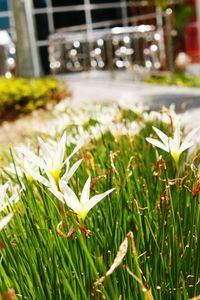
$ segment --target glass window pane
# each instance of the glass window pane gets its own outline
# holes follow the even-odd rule
[[[97,22],[113,20],[117,20],[117,19],[121,20],[122,16],[121,12],[121,8],[113,8],[109,9],[104,9],[92,10],[92,22]]]
[[[0,17],[0,29],[9,29],[10,25],[9,18],[7,17]]]
[[[36,32],[38,41],[39,40],[46,40],[48,36],[49,32],[48,27],[47,14],[39,14],[37,15],[36,13],[35,17],[36,23],[35,21],[36,27]]]
[[[3,11],[8,11],[8,5],[7,0],[0,0],[0,12]]]
[[[84,4],[84,0],[52,0],[52,5],[55,6],[64,6],[77,5]]]
[[[155,11],[154,7],[152,6],[147,5],[145,6],[138,6],[134,7],[134,6],[127,7],[127,12],[129,17],[141,15],[150,13],[154,13]]]
[[[68,27],[77,25],[81,25],[85,24],[85,12],[83,11],[74,11],[72,12],[66,12],[58,13],[54,13],[53,17],[54,19],[54,24],[56,29],[64,27]]]
[[[49,69],[48,52],[47,46],[41,46],[40,48],[39,46],[39,51],[41,59],[42,67],[43,70],[45,74],[49,74],[50,70]]]
[[[90,3],[94,4],[101,3],[109,3],[116,2],[117,3],[122,1],[120,0],[106,0],[108,1],[104,0],[90,0]]]
[[[47,4],[47,0],[33,0],[34,9],[35,8],[41,8],[46,7]]]

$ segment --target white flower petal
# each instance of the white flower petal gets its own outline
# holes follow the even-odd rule
[[[1,220],[0,221],[0,230],[3,229],[4,226],[10,221],[14,214],[12,213],[11,213],[6,216]]]
[[[7,167],[5,167],[5,169],[8,173],[12,174],[17,175],[20,177],[24,176],[23,175],[23,173],[20,167],[17,166],[12,163]]]
[[[179,149],[180,153],[181,153],[194,145],[194,142],[186,142],[184,141],[181,145]]]
[[[42,138],[38,137],[38,141],[40,148],[42,152],[42,157],[44,161],[48,164],[50,164],[52,159],[52,154],[50,150],[47,145],[48,144],[44,142]]]
[[[59,142],[58,141],[57,149],[57,153],[55,153],[55,168],[61,168],[63,163],[65,153],[66,149],[66,133],[65,131],[61,138]]]
[[[8,207],[12,205],[12,200],[11,202],[8,196],[5,196],[3,200],[1,200],[0,205],[0,211],[2,211],[6,209]]]
[[[85,206],[85,211],[89,211],[92,208],[99,202],[109,194],[116,189],[114,188],[111,189],[105,192],[98,195],[93,196]]]
[[[80,201],[82,204],[85,204],[89,201],[90,191],[91,177],[89,176],[84,186],[81,194]]]
[[[169,146],[164,145],[164,144],[157,140],[152,138],[146,138],[147,141],[153,145],[167,152],[169,152]]]
[[[66,181],[64,182],[68,182],[69,180],[73,175],[80,165],[82,161],[82,159],[79,160],[71,167],[69,171],[68,172],[68,168],[66,168],[66,172],[65,173],[62,177],[61,180]]]
[[[81,139],[77,144],[73,151],[72,152],[67,158],[65,162],[70,160],[73,155],[78,152],[78,150],[83,146],[83,142]]]
[[[64,198],[63,194],[56,189],[57,188],[52,187],[48,189],[50,190],[49,191],[59,200],[63,203],[65,204]]]
[[[82,210],[82,208],[79,201],[77,197],[71,188],[68,187],[67,184],[62,181],[60,181],[60,187],[64,194],[64,200],[68,207],[69,206],[74,212],[78,212]]]
[[[0,194],[1,198],[5,198],[4,197],[6,194],[7,190],[9,186],[9,181],[7,181],[4,185],[0,186]]]
[[[153,127],[153,129],[156,133],[163,143],[164,145],[168,145],[168,141],[169,139],[167,135],[157,128],[153,126],[152,129]]]
[[[169,148],[171,153],[179,153],[179,147],[177,143],[171,138],[169,138]]]
[[[184,138],[183,143],[188,142],[190,142],[194,135],[199,131],[200,127],[194,129],[188,134],[186,134],[188,135]]]
[[[173,139],[175,143],[176,143],[178,148],[179,148],[180,144],[180,125],[181,124],[177,123],[175,128],[174,137]]]
[[[18,202],[19,198],[19,194],[17,191],[16,193],[12,195],[9,199],[9,203],[12,204]]]
[[[21,153],[25,155],[25,156],[28,160],[36,165],[42,169],[45,169],[46,167],[42,159],[38,156],[34,154],[34,153],[27,149],[21,148],[17,148],[17,150]]]
[[[32,178],[41,183],[47,187],[51,187],[50,182],[44,177],[38,173],[37,173],[30,169],[29,171],[29,175],[30,174]]]

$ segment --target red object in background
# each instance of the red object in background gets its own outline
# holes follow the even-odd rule
[[[185,44],[186,52],[191,58],[191,62],[194,63],[199,62],[200,60],[200,48],[198,44],[198,29],[197,22],[192,22],[187,25],[185,29]]]
[[[192,22],[188,23],[188,24],[185,28],[185,45],[186,53],[191,57],[191,61],[192,63],[196,63],[200,62],[200,48],[198,40],[198,28],[196,14],[195,15],[192,20]],[[190,0],[190,4],[194,7],[195,10],[196,4],[196,0]]]

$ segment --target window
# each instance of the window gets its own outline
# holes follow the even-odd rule
[[[113,8],[111,9],[100,9],[92,10],[92,22],[97,22],[113,20],[119,19],[119,21],[122,17],[121,12],[121,8]]]
[[[68,27],[72,26],[81,25],[85,24],[85,12],[83,11],[72,11],[74,12],[69,12],[55,13],[53,14],[54,24],[56,29],[58,29],[64,27]]]
[[[114,3],[121,2],[121,0],[106,0],[108,1],[104,0],[90,0],[91,5],[92,4],[103,3],[107,3],[105,4],[109,3],[116,2]]]
[[[35,19],[37,38],[39,40],[46,40],[48,36],[49,32],[48,25],[47,14],[39,14],[37,15],[36,13],[35,18]]]
[[[59,6],[64,6],[79,5],[84,4],[84,0],[52,0],[52,4],[54,7]]]
[[[0,0],[0,12],[4,11],[8,11],[8,5],[7,0]]]
[[[33,0],[34,9],[35,8],[42,8],[46,7],[47,3],[47,0]]]
[[[41,59],[42,67],[43,70],[45,74],[48,74],[49,72],[49,67],[48,54],[48,50],[46,46],[41,46],[40,48],[39,46],[39,51]]]
[[[5,29],[9,29],[10,28],[10,24],[9,17],[0,17],[0,28],[1,30]]]

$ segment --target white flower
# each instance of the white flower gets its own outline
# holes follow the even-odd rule
[[[2,219],[0,221],[0,230],[2,230],[5,225],[10,221],[13,216],[13,213],[11,213],[9,214]]]
[[[145,122],[150,122],[159,121],[163,123],[170,124],[173,120],[173,124],[175,127],[177,123],[180,123],[187,124],[188,120],[188,113],[187,111],[178,115],[175,111],[175,106],[176,105],[172,104],[168,107],[170,108],[166,108],[165,106],[162,107],[160,112],[151,110],[150,112],[144,111],[142,115]]]
[[[156,133],[160,139],[161,141],[158,140],[153,138],[146,138],[147,141],[157,147],[165,151],[170,153],[176,163],[178,163],[181,153],[187,149],[194,145],[194,143],[192,140],[193,137],[199,129],[199,128],[192,130],[183,140],[181,144],[180,125],[181,124],[177,123],[174,131],[174,135],[173,138],[169,137],[164,133],[162,131],[155,127],[153,127],[153,129]]]
[[[98,195],[96,195],[91,198],[90,197],[90,190],[91,178],[89,177],[86,182],[84,186],[81,194],[80,201],[79,200],[71,188],[64,181],[60,181],[60,188],[62,192],[62,193],[58,192],[57,190],[51,189],[50,190],[61,202],[67,204],[68,208],[69,207],[76,213],[79,220],[84,220],[89,211],[99,202],[114,190],[114,188],[110,189],[107,191]]]
[[[70,155],[65,160],[66,140],[66,133],[64,133],[60,140],[56,143],[57,142],[51,140],[45,143],[42,138],[38,137],[38,141],[40,148],[41,152],[40,156],[37,155],[28,149],[20,148],[17,149],[26,156],[25,157],[39,168],[46,173],[47,177],[46,178],[38,173],[40,172],[36,172],[32,169],[29,170],[31,176],[43,184],[47,186],[57,185],[60,179],[61,171],[64,165],[66,165],[66,171],[64,177],[69,179],[74,173],[79,166],[82,160],[77,161],[69,170],[70,159],[81,147],[83,142],[79,142]]]
[[[45,123],[40,127],[39,132],[47,134],[49,136],[54,137],[58,134],[61,134],[66,128],[66,127],[71,125],[71,120],[68,114],[64,113],[60,114],[54,118],[50,119],[52,120]],[[68,141],[68,138],[67,139]]]
[[[32,181],[33,177],[32,174],[34,173],[38,173],[39,175],[39,171],[36,165],[29,161],[25,156],[18,152],[17,154],[18,154],[15,158],[15,163],[10,163],[8,167],[5,167],[5,170],[9,173],[17,176],[23,178],[25,174],[26,178],[30,181]]]
[[[66,148],[66,131],[61,138],[57,143],[51,140],[50,141],[45,143],[42,138],[38,137],[38,141],[41,152],[41,157],[43,161],[44,166],[43,169],[52,176],[56,180],[59,178],[61,170],[63,165]],[[42,167],[42,165],[38,167]]]
[[[3,185],[0,185],[0,211],[1,211],[15,203],[19,200],[19,193],[16,189],[15,187],[11,186],[9,182],[7,182]],[[8,189],[10,188],[12,194],[10,197]]]

